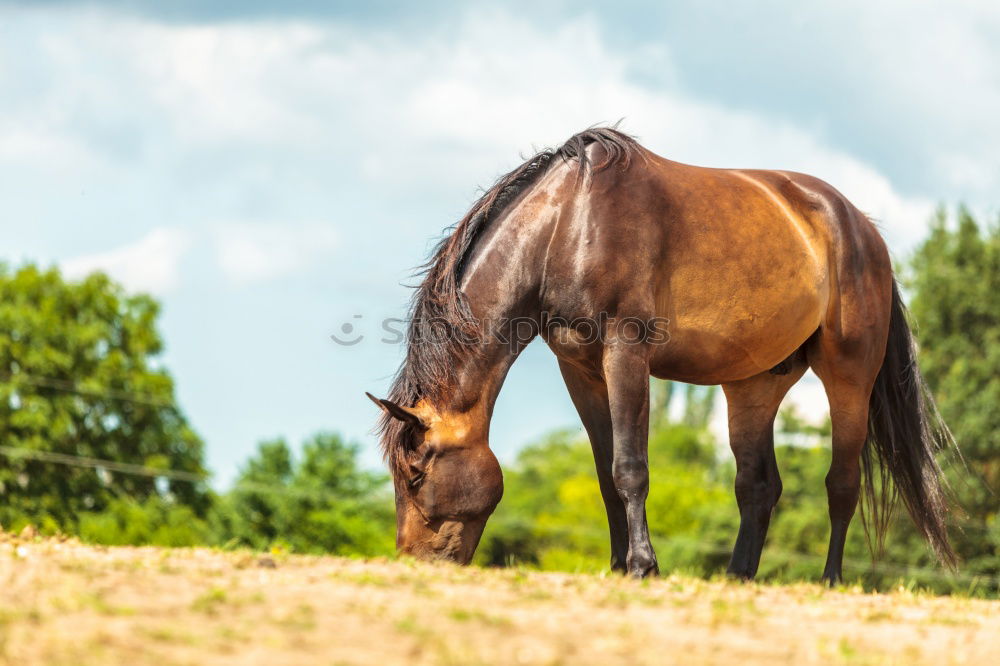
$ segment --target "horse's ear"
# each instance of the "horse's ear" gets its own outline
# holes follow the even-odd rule
[[[378,398],[367,392],[364,394],[389,415],[397,419],[423,429],[428,429],[421,419],[413,410],[399,405],[389,400]]]

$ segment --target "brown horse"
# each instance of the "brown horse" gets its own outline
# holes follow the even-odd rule
[[[567,387],[590,438],[610,528],[611,567],[641,577],[659,571],[645,520],[649,376],[700,384],[722,384],[728,402],[730,443],[737,465],[735,488],[741,522],[728,572],[745,579],[755,576],[773,507],[782,491],[773,448],[773,424],[781,399],[810,366],[825,384],[832,421],[832,461],[826,481],[832,534],[823,578],[839,582],[846,534],[857,504],[864,475],[876,539],[880,539],[897,493],[901,495],[912,519],[944,562],[954,563],[945,525],[946,508],[934,453],[950,440],[917,371],[912,340],[884,242],[872,222],[833,187],[813,177],[791,172],[693,167],[661,158],[614,128],[592,128],[574,136],[557,150],[542,151],[499,180],[473,207],[436,249],[413,301],[406,358],[385,401],[370,396],[383,410],[382,443],[395,481],[398,549],[404,553],[468,563],[503,490],[501,469],[488,444],[489,418],[506,373],[528,341],[540,334],[556,355]]]

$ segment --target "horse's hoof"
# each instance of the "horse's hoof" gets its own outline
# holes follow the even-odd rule
[[[756,568],[751,566],[750,562],[731,562],[727,570],[726,574],[728,578],[745,582],[751,581],[755,578]]]
[[[727,577],[732,580],[740,582],[753,582],[755,575],[744,572],[727,571]]]
[[[627,557],[619,557],[612,555],[610,562],[610,567],[613,572],[624,574],[628,572],[627,561]]]
[[[655,558],[650,561],[641,563],[631,562],[628,568],[628,573],[631,577],[639,579],[659,575],[658,563]]]

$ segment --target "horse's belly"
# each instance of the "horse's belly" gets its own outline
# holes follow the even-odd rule
[[[819,326],[825,307],[821,276],[797,275],[780,289],[767,284],[755,285],[749,279],[733,282],[722,281],[674,291],[658,314],[666,320],[668,340],[654,348],[651,360],[651,372],[658,377],[702,384],[718,384],[745,378],[772,369],[797,350]]]

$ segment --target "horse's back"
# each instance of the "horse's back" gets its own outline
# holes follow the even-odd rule
[[[643,150],[642,159],[633,159],[627,169],[611,168],[592,174],[573,188],[572,200],[562,206],[546,259],[545,309],[570,319],[604,313],[614,317],[658,317],[668,320],[670,342],[654,349],[651,368],[658,376],[698,383],[723,383],[768,370],[796,351],[829,317],[840,301],[845,281],[857,282],[848,291],[863,292],[868,271],[865,264],[884,254],[884,245],[869,221],[838,191],[820,179],[795,172],[705,168],[673,162]]]
[[[703,168],[663,162],[658,181],[672,202],[670,215],[654,222],[665,227],[663,262],[655,268],[660,275],[656,299],[658,315],[670,320],[671,343],[655,351],[654,368],[660,375],[704,383],[722,383],[771,369],[793,353],[819,326],[829,305],[831,216],[826,193],[779,172]]]

